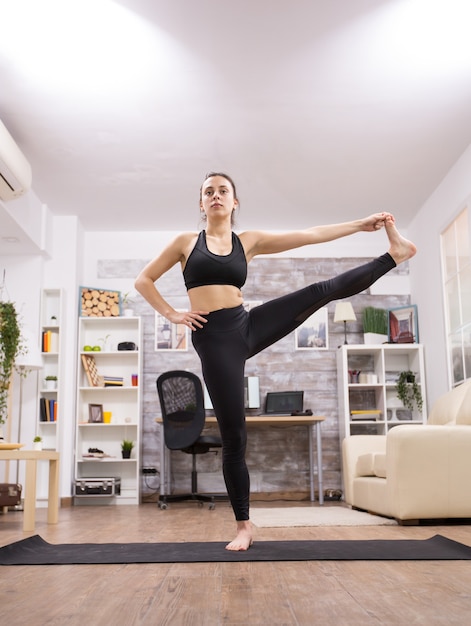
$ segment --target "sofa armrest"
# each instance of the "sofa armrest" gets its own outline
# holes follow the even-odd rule
[[[400,425],[392,429],[388,434],[386,440],[386,467],[388,498],[392,505],[395,517],[402,519],[452,517],[462,517],[471,514],[471,426]]]
[[[386,449],[386,435],[353,435],[344,439],[342,443],[342,469],[343,475],[344,497],[345,501],[349,504],[353,504],[353,481],[357,474],[357,462],[359,457],[365,454],[372,453],[385,453]]]

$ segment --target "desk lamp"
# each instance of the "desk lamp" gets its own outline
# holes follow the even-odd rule
[[[348,344],[347,339],[347,334],[346,325],[347,321],[356,321],[356,317],[351,302],[338,302],[336,304],[334,316],[334,323],[344,322],[344,344]]]

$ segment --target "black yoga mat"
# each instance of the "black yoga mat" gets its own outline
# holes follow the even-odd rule
[[[50,544],[37,535],[31,537],[0,548],[0,565],[102,564],[145,563],[270,561],[343,560],[471,560],[471,547],[437,535],[425,540],[327,540],[305,541],[258,541],[246,552],[232,552],[225,550],[226,542],[152,543]]]

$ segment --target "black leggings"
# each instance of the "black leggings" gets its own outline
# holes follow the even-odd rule
[[[378,279],[397,265],[387,252],[372,261],[329,280],[316,283],[292,293],[267,302],[247,312],[242,305],[234,308],[218,310],[207,315],[207,324],[192,333],[192,342],[201,360],[203,376],[216,414],[223,444],[223,472],[228,494],[237,520],[249,520],[249,502],[250,480],[245,460],[246,440],[244,389],[244,373],[246,360],[282,338],[295,329],[313,313],[333,300],[349,297],[366,289]]]

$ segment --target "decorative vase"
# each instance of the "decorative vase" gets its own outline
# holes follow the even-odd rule
[[[134,312],[133,309],[129,308],[125,308],[123,312],[125,317],[132,317],[134,316]]]
[[[373,345],[383,344],[388,342],[388,335],[376,333],[368,332],[364,334],[364,344]]]

